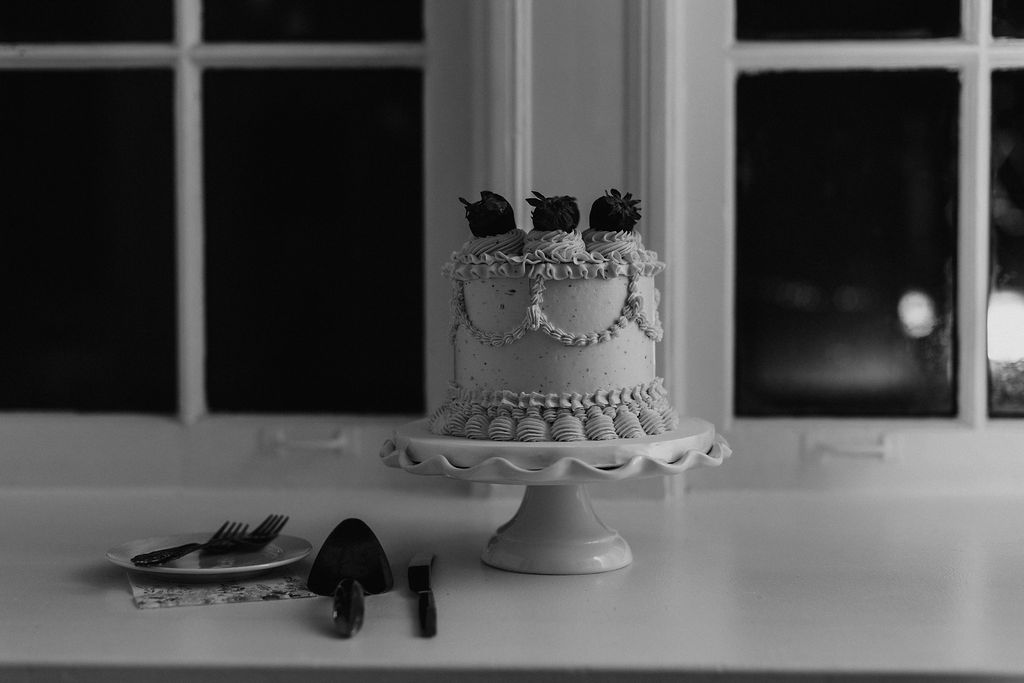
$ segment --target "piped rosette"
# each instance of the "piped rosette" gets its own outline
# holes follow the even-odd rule
[[[542,263],[580,263],[594,260],[588,252],[581,234],[575,230],[567,232],[559,230],[543,231],[535,229],[526,235],[524,247],[524,254],[526,262],[531,264]]]

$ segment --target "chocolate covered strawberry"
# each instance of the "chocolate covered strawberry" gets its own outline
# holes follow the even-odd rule
[[[578,225],[580,217],[576,199],[570,196],[564,196],[546,197],[537,191],[533,191],[534,197],[525,199],[534,209],[532,213],[532,221],[535,230],[546,231],[560,230],[564,232],[573,232]]]
[[[590,228],[594,230],[609,231],[631,231],[640,219],[639,200],[632,199],[631,193],[622,194],[616,189],[612,189],[594,201],[591,208],[589,219]]]
[[[481,200],[472,203],[461,197],[458,199],[465,205],[466,217],[472,234],[477,237],[500,235],[510,231],[516,228],[514,213],[512,206],[502,196],[486,190],[481,192]]]

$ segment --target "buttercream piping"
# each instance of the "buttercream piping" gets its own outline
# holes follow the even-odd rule
[[[640,237],[638,233],[622,231],[604,231],[589,229],[581,233],[587,250],[594,254],[598,254],[606,258],[615,258],[625,260],[636,257],[643,249]]]
[[[543,309],[545,285],[545,278],[534,278],[530,280],[530,304],[519,324],[504,332],[489,332],[479,328],[470,321],[465,302],[465,283],[461,280],[453,280],[453,292],[451,302],[451,340],[454,345],[458,328],[463,326],[475,340],[487,345],[494,346],[509,345],[521,339],[528,331],[539,330],[565,346],[587,346],[607,341],[614,338],[629,324],[634,323],[649,338],[657,342],[664,336],[657,313],[650,319],[645,315],[643,298],[640,292],[640,275],[634,274],[629,276],[626,297],[619,316],[605,329],[587,333],[575,333],[564,330],[551,322]]]
[[[581,234],[577,231],[565,232],[560,230],[546,231],[534,230],[526,235],[523,250],[524,256],[540,261],[569,262],[583,261],[592,258],[588,253]]]
[[[551,427],[551,433],[553,440],[562,442],[581,441],[587,440],[582,424],[578,418],[569,412],[564,412],[557,417]]]
[[[620,262],[616,261],[571,262],[551,261],[526,262],[522,260],[494,261],[486,263],[447,263],[442,271],[447,278],[459,280],[474,280],[496,278],[539,277],[558,280],[573,279],[608,279],[616,277],[625,277],[635,273],[643,276],[654,277],[665,270],[665,263],[658,261]]]
[[[637,438],[645,435],[643,428],[637,416],[625,406],[620,406],[615,415],[613,423],[617,434],[620,438]]]
[[[535,230],[527,234],[517,229],[498,236],[475,238],[466,242],[459,251],[453,252],[443,271],[449,278],[466,280],[514,277],[543,277],[547,279],[588,279],[627,276],[637,273],[643,276],[653,276],[663,271],[666,265],[659,261],[657,253],[644,248],[639,233],[597,231],[589,230],[584,233],[555,231],[547,232]]]
[[[501,413],[490,422],[488,429],[488,436],[490,440],[499,441],[510,441],[514,440],[516,433],[516,425],[511,415],[507,413]]]
[[[518,228],[499,235],[475,237],[464,243],[460,251],[453,254],[452,260],[471,264],[491,263],[498,259],[509,256],[514,256],[522,254],[526,233]]]
[[[516,434],[516,440],[523,442],[530,442],[551,441],[550,425],[535,411],[522,418],[517,425]]]
[[[662,403],[667,404],[667,392],[662,378],[657,377],[648,382],[630,387],[597,390],[583,394],[576,392],[543,393],[539,392],[516,392],[505,390],[481,390],[465,388],[453,383],[449,385],[448,400],[477,406],[481,411],[506,406],[510,408],[519,407],[529,412],[530,408],[545,409],[543,408],[585,409],[591,405],[612,406],[639,404],[649,406]]]
[[[429,426],[433,433],[475,439],[501,441],[571,441],[628,438],[659,434],[677,427],[679,417],[669,404],[661,377],[633,387],[597,391],[584,394],[573,392],[547,394],[468,390],[453,384],[449,390],[449,399],[430,417]]]
[[[612,419],[603,413],[603,411],[596,405],[588,409],[584,426],[584,431],[588,440],[608,440],[618,438],[614,428],[614,424]]]
[[[489,425],[490,421],[486,414],[480,413],[469,415],[465,428],[465,435],[469,438],[479,440],[487,440],[489,436]]]
[[[665,432],[665,425],[660,415],[648,406],[644,406],[639,410],[638,418],[643,429],[648,435],[656,435]]]

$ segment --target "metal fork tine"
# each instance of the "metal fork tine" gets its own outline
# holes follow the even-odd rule
[[[273,537],[279,534],[279,533],[288,520],[288,516],[277,515],[273,525],[265,531],[265,536],[269,537]]]
[[[289,517],[285,515],[280,516],[277,524],[274,530],[275,535],[279,534],[281,530],[282,530],[289,520]]]
[[[227,520],[208,540],[215,540],[220,538],[226,533],[228,529],[233,523]]]
[[[253,530],[252,535],[261,535],[268,532],[269,529],[275,524],[277,515],[269,515]]]

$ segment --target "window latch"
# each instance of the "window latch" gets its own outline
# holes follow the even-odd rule
[[[801,437],[801,455],[802,459],[821,460],[836,458],[885,461],[892,458],[893,453],[891,440],[887,434],[859,430],[848,432],[828,432],[806,433]]]
[[[265,451],[279,457],[298,451],[332,451],[341,453],[349,446],[350,438],[346,432],[340,429],[335,430],[331,436],[322,439],[310,438],[296,438],[283,428],[266,429],[263,440]]]

